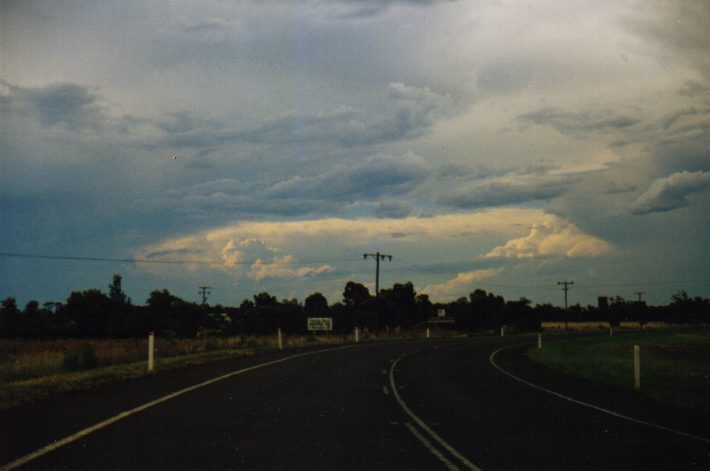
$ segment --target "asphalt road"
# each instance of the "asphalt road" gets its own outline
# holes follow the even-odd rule
[[[0,463],[12,463],[24,457],[28,460],[18,469],[394,469],[420,470],[443,469],[525,470],[530,469],[710,469],[709,417],[643,400],[632,393],[596,386],[561,376],[527,362],[522,348],[509,348],[496,353],[493,361],[510,373],[572,398],[642,420],[643,424],[591,408],[519,382],[495,368],[490,356],[499,349],[523,340],[512,336],[448,340],[424,340],[357,345],[323,350],[271,353],[166,373],[93,390],[72,393],[0,412]]]

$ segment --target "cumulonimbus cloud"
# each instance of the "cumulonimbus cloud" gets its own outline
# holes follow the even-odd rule
[[[473,290],[475,283],[498,275],[503,270],[499,268],[492,268],[488,269],[482,269],[459,273],[452,279],[443,283],[437,284],[432,284],[427,286],[422,289],[423,293],[428,295],[433,299],[446,299],[458,295],[462,295]]]
[[[527,236],[510,240],[502,246],[498,246],[486,254],[486,258],[515,258],[520,259],[550,256],[579,257],[596,257],[611,251],[610,244],[596,237],[584,233],[574,224],[550,215],[541,223],[533,225]]]

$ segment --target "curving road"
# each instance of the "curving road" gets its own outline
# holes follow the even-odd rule
[[[0,469],[420,469],[710,469],[709,418],[643,401],[635,395],[561,377],[528,362],[515,337],[479,337],[453,340],[423,340],[353,345],[331,349],[271,353],[217,363],[81,392],[67,394],[0,413]],[[540,386],[536,388],[515,379],[514,375]]]

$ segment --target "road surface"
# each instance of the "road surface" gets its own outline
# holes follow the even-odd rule
[[[633,393],[601,387],[566,378],[530,363],[518,343],[532,340],[511,336],[360,344],[305,351],[276,352],[220,362],[60,396],[0,412],[0,469],[283,469],[368,469],[405,470],[468,469],[498,470],[557,469],[710,469],[709,418],[646,401]]]

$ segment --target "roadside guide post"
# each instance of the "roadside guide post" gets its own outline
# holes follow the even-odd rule
[[[281,350],[283,349],[282,334],[280,327],[277,330],[278,349]]]
[[[150,332],[148,338],[148,372],[154,372],[154,332]]]
[[[640,348],[637,344],[634,347],[634,388],[639,391],[640,387],[640,380],[641,376],[640,371]]]
[[[538,349],[542,349],[542,334],[538,333]]]
[[[359,341],[359,328],[357,327],[355,327],[354,336],[355,334],[355,343],[358,343]]]

